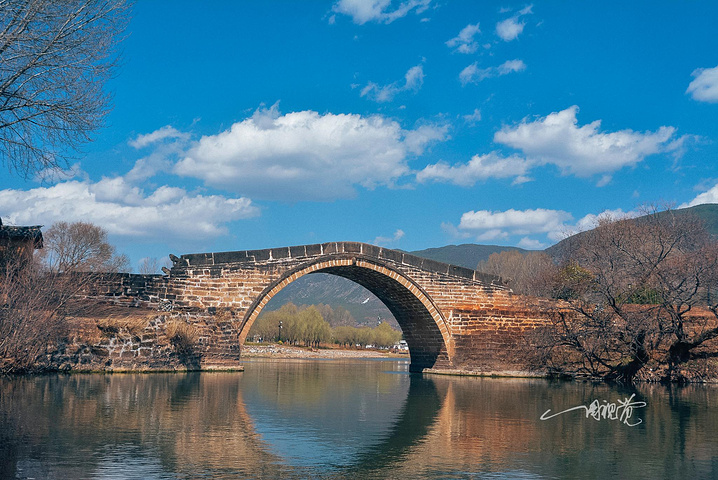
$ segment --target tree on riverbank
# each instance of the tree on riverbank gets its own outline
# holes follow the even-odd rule
[[[18,255],[16,249],[1,249],[0,255],[0,373],[23,373],[40,369],[41,361],[45,355],[63,341],[67,333],[65,318],[80,308],[87,314],[88,304],[79,305],[73,298],[78,292],[93,285],[103,273],[118,271],[128,264],[124,255],[116,255],[114,247],[107,242],[107,234],[103,229],[94,225],[80,222],[69,224],[60,222],[48,230],[44,237],[45,249],[42,254],[30,255]]]
[[[54,345],[65,334],[65,317],[62,311],[75,288],[75,284],[71,279],[48,274],[40,264],[32,259],[15,257],[2,259],[0,270],[0,373],[24,373],[34,370],[50,345]]]
[[[296,305],[289,303],[284,305],[278,310],[264,312],[255,322],[250,331],[249,338],[259,337],[264,341],[280,340],[284,342],[296,345],[301,343],[307,346],[317,346],[321,343],[328,343],[331,339],[331,327],[322,317],[316,307],[312,306],[300,310]]]
[[[555,274],[556,266],[550,256],[543,252],[531,252],[523,253],[513,250],[508,250],[491,254],[487,260],[478,263],[476,270],[483,272],[500,276],[516,294],[540,296],[551,296],[551,279]]]
[[[552,327],[545,329],[534,339],[538,348],[538,363],[546,365],[556,374],[581,375],[625,382],[647,375],[643,370],[648,366],[654,370],[653,375],[664,381],[685,381],[685,370],[696,362],[718,357],[718,305],[715,291],[718,284],[718,242],[708,234],[698,219],[670,211],[658,212],[654,210],[639,219],[602,217],[596,228],[577,237],[562,252],[552,288],[554,296],[565,301],[564,307],[556,309],[552,315]]]

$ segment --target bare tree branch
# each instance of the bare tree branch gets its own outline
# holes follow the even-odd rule
[[[101,127],[110,106],[110,96],[103,89],[105,82],[110,78],[118,60],[116,47],[128,22],[129,8],[125,0],[86,0],[77,2],[44,0],[8,0],[0,3],[0,159],[10,172],[20,174],[26,178],[46,169],[63,169],[68,167],[71,155],[90,139],[91,133]]]

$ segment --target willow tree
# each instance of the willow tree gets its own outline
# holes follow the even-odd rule
[[[110,107],[110,96],[104,89],[105,83],[112,75],[118,59],[116,47],[127,24],[129,8],[124,0],[84,0],[80,1],[28,0],[0,0],[0,161],[12,172],[28,177],[50,169],[66,169],[72,153],[90,140],[91,133],[100,127]]]

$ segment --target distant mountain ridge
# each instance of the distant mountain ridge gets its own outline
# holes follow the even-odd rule
[[[688,214],[693,214],[703,221],[708,232],[713,236],[718,237],[718,204],[703,204],[695,206],[679,209],[674,209],[673,212],[679,215]]]
[[[526,254],[527,250],[516,247],[491,245],[469,244],[462,244],[458,245],[449,245],[442,247],[407,252],[421,257],[441,262],[464,267],[472,269],[476,269],[479,262],[487,260],[491,254],[509,250]]]
[[[694,215],[704,222],[707,232],[715,237],[718,237],[718,204],[702,204],[696,206],[671,210],[676,215]],[[549,255],[552,257],[560,256],[561,252],[570,244],[580,239],[587,232],[580,232],[566,238],[544,250]],[[641,217],[637,217],[633,220],[640,221]],[[659,212],[658,215],[666,214],[664,212]]]

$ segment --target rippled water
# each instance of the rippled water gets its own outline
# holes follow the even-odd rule
[[[0,478],[398,478],[718,478],[718,387],[677,387],[642,386],[634,390],[582,383],[554,383],[542,380],[494,379],[409,375],[407,362],[367,360],[327,361],[247,360],[244,373],[214,373],[50,376],[0,379]],[[626,421],[587,418],[584,410],[574,410],[544,421],[539,418],[548,408],[554,413],[582,405],[623,401],[635,394],[633,402],[646,402],[645,408],[635,407]]]

